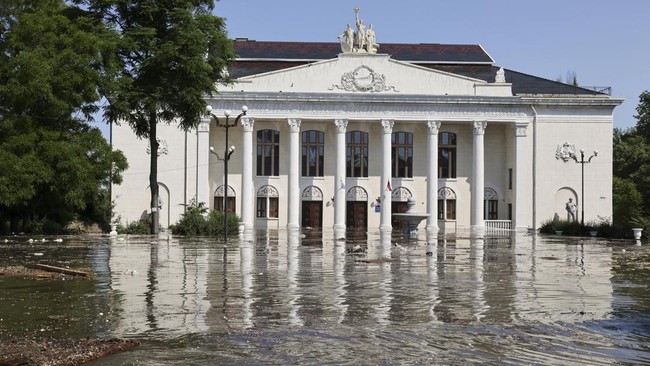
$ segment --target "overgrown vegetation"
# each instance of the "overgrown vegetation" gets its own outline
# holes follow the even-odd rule
[[[208,209],[203,202],[198,204],[192,202],[178,223],[170,226],[172,233],[176,235],[197,236],[223,236],[224,224],[224,212],[212,210],[208,212]],[[236,215],[231,213],[228,217],[228,236],[238,234],[239,219]]]

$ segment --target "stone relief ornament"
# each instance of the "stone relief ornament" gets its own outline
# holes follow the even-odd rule
[[[354,70],[343,74],[341,78],[341,85],[333,85],[328,89],[331,90],[338,89],[353,92],[375,92],[388,91],[392,90],[398,92],[395,87],[386,85],[386,79],[385,75],[376,72],[366,65],[361,65]]]
[[[302,199],[306,201],[322,201],[323,199],[323,194],[321,190],[317,187],[315,186],[310,186],[306,188],[305,189],[301,196]]]
[[[158,148],[157,155],[159,156],[168,154],[168,144],[166,140],[159,138],[155,138],[158,143]],[[147,154],[151,154],[151,144],[149,143],[146,150]]]
[[[565,162],[572,159],[575,154],[576,148],[575,150],[575,145],[570,144],[569,142],[566,142],[561,145],[558,145],[556,151],[556,159],[559,160],[561,159]]]

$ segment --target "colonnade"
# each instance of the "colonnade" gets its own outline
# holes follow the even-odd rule
[[[485,121],[473,121],[473,146],[471,192],[471,233],[481,236],[485,229],[483,212],[485,169],[484,135],[489,123]],[[244,116],[240,121],[243,128],[242,149],[241,225],[248,229],[254,227],[255,198],[253,164],[254,155],[253,142],[253,134],[254,118]],[[528,170],[525,166],[528,146],[524,139],[527,135],[527,122],[516,122],[514,126],[514,172],[513,183],[515,187],[513,219],[517,228],[527,228],[526,218],[527,206],[525,183]],[[289,162],[287,208],[287,228],[296,229],[300,227],[300,130],[301,120],[297,118],[289,118]],[[426,207],[430,215],[426,223],[427,232],[434,235],[438,233],[437,215],[438,207],[438,134],[443,121],[429,119],[426,123],[427,131],[427,188]],[[335,119],[336,133],[336,165],[334,181],[334,229],[343,230],[346,226],[345,208],[346,198],[345,182],[346,178],[346,132],[348,123],[348,119]],[[388,119],[380,120],[382,129],[381,146],[381,191],[385,193],[381,196],[380,230],[391,230],[391,213],[392,209],[390,192],[386,192],[392,175],[391,162],[392,133],[395,122]],[[206,183],[197,185],[198,201],[209,202],[210,197],[208,180],[209,140],[209,120],[203,120],[197,129],[198,137],[198,165],[206,167],[197,172],[197,181]]]

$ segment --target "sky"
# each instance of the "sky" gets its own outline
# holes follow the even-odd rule
[[[366,25],[373,24],[377,37],[377,43],[412,43],[479,44],[491,55],[497,66],[553,80],[566,78],[567,73],[575,72],[580,86],[611,86],[613,97],[626,100],[614,110],[614,127],[627,128],[636,125],[635,115],[640,93],[650,89],[650,43],[647,38],[650,13],[650,0],[499,0],[495,1],[475,0],[268,0],[221,0],[216,2],[214,14],[225,18],[229,37],[268,41],[336,42],[348,23],[354,26],[354,7],[360,7],[360,17]]]

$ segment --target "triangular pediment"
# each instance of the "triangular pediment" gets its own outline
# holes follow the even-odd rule
[[[510,84],[500,83],[488,83],[484,81],[441,71],[391,59],[389,55],[381,54],[349,54],[340,54],[337,58],[240,78],[232,85],[220,89],[249,92],[334,93],[368,93],[432,95],[473,95],[511,96]]]

